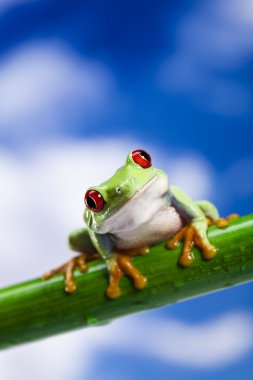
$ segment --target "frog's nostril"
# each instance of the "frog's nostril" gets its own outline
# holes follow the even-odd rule
[[[115,190],[117,194],[121,194],[121,188],[119,187],[118,186]]]

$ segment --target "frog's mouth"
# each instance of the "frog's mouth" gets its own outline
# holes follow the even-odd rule
[[[122,231],[130,231],[135,229],[140,225],[151,220],[154,214],[168,204],[168,194],[169,186],[167,178],[157,175],[155,175],[140,189],[117,210],[98,227],[98,234],[115,233]]]

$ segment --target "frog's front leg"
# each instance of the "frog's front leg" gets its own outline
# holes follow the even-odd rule
[[[200,248],[203,258],[210,261],[216,254],[217,250],[209,241],[207,234],[208,225],[215,224],[221,227],[225,227],[228,222],[223,218],[219,218],[219,214],[216,208],[212,203],[205,201],[194,202],[183,192],[178,188],[173,186],[171,189],[171,198],[172,204],[184,219],[186,219],[186,225],[168,241],[166,245],[169,249],[173,249],[178,245],[180,241],[184,241],[182,252],[179,260],[179,264],[185,267],[191,265],[193,258],[192,248],[196,246]],[[233,219],[237,215],[233,215],[228,218]]]
[[[147,246],[144,247],[121,252],[114,254],[107,260],[109,273],[109,284],[106,290],[106,293],[109,298],[117,298],[121,293],[120,289],[119,284],[121,277],[125,274],[131,278],[132,278],[135,288],[142,289],[146,286],[147,282],[147,278],[141,274],[139,270],[136,268],[132,262],[132,257],[136,255],[142,255],[146,254],[149,250]]]
[[[179,264],[186,267],[192,264],[194,258],[193,255],[192,250],[194,246],[198,246],[200,248],[202,255],[204,259],[209,260],[216,256],[217,251],[215,247],[210,243],[207,237],[206,230],[207,232],[208,223],[206,219],[202,220],[191,222],[185,226],[168,241],[166,245],[167,248],[172,249],[178,246],[178,244],[182,241],[184,242],[182,251],[179,260]]]
[[[74,272],[77,267],[82,272],[86,272],[88,268],[87,263],[93,260],[100,258],[100,256],[95,250],[93,246],[90,238],[87,229],[83,228],[73,232],[69,236],[69,245],[71,249],[75,251],[80,252],[79,256],[74,257],[66,263],[44,274],[42,278],[46,280],[51,278],[57,274],[62,273],[65,279],[65,292],[71,293],[76,290],[76,286],[74,278]]]
[[[141,289],[146,286],[147,280],[139,271],[132,262],[132,257],[138,255],[145,255],[149,250],[148,246],[139,247],[127,250],[118,250],[115,243],[108,234],[99,234],[93,231],[89,231],[92,242],[94,246],[100,254],[106,261],[109,273],[109,284],[106,291],[106,295],[110,298],[116,298],[120,295],[120,291],[119,284],[121,278],[124,274],[133,279],[134,285],[136,288]]]

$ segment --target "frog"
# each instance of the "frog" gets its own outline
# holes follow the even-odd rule
[[[82,272],[87,272],[89,262],[101,258],[105,261],[109,275],[108,285],[105,292],[108,298],[115,299],[121,295],[120,282],[122,276],[128,276],[136,289],[142,289],[146,287],[148,280],[133,263],[133,256],[148,254],[151,246],[164,241],[167,249],[175,249],[182,241],[182,248],[178,263],[182,267],[189,267],[194,260],[193,247],[198,247],[204,260],[212,260],[217,255],[217,248],[210,243],[207,234],[208,226],[214,224],[219,227],[226,227],[229,221],[238,215],[233,214],[226,218],[221,218],[215,205],[209,201],[205,200],[194,201],[182,190],[178,186],[171,185],[167,173],[153,166],[151,155],[144,149],[135,149],[128,154],[124,165],[118,169],[111,178],[97,186],[90,186],[85,193],[84,200],[85,207],[83,217],[86,226],[73,231],[68,238],[69,247],[80,254],[63,265],[46,273],[43,278],[48,279],[59,273],[63,273],[65,278],[65,291],[72,294],[77,288],[75,281],[74,274],[76,267]]]

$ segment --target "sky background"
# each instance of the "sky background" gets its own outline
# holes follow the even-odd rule
[[[171,183],[178,185],[194,199],[209,199],[217,205],[222,216],[235,212],[243,216],[253,211],[253,0],[132,1],[124,2],[114,1],[0,0],[0,287],[38,276],[70,258],[71,254],[66,245],[66,237],[70,231],[82,225],[83,197],[86,188],[109,178],[124,161],[129,151],[138,148],[146,149],[152,155],[153,165],[167,171]],[[0,378],[5,380],[24,379],[29,380],[102,379],[175,379],[253,379],[253,313],[252,284],[245,284],[234,288],[167,307],[119,319],[106,326],[77,331],[6,351],[0,353]]]

